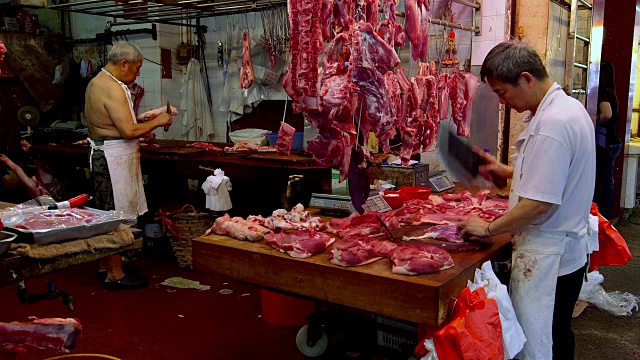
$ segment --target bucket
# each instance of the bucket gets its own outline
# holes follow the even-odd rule
[[[295,132],[293,138],[292,143],[291,150],[298,150],[303,148],[304,132]],[[270,146],[276,146],[278,138],[278,133],[269,133],[265,135],[267,138]]]
[[[262,319],[268,323],[275,326],[298,326],[307,324],[307,317],[313,313],[315,308],[315,303],[311,301],[266,290],[261,290]]]

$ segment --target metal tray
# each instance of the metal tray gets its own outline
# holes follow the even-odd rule
[[[56,243],[74,239],[82,239],[111,232],[117,230],[121,224],[129,225],[133,225],[136,221],[124,218],[109,220],[104,222],[93,224],[56,229],[46,230],[33,230],[19,229],[5,226],[4,230],[18,235],[15,243],[26,243],[40,245],[47,245],[52,243]],[[84,208],[99,213],[106,213],[108,212],[90,208]]]
[[[0,231],[0,255],[1,255],[8,250],[11,244],[16,237],[18,235],[4,231]]]

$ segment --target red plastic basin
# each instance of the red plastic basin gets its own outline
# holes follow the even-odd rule
[[[405,198],[405,194],[399,191],[384,190],[386,191],[383,192],[383,197],[392,209],[396,209],[402,206],[404,202]]]
[[[399,189],[400,193],[404,194],[405,200],[415,199],[426,200],[431,195],[432,189],[428,187],[420,186],[413,186],[409,187],[403,187]]]

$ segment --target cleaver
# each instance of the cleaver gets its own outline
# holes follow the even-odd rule
[[[473,145],[464,141],[454,133],[442,128],[438,135],[438,146],[440,150],[440,157],[444,165],[454,178],[467,185],[479,174],[479,167],[487,163],[486,159],[474,151]],[[492,178],[494,185],[499,188],[504,188],[507,184],[506,179],[493,175]]]

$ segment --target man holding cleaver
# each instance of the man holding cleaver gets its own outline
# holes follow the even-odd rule
[[[571,324],[572,313],[580,291],[587,262],[587,243],[586,236],[595,178],[595,163],[594,130],[590,117],[581,103],[564,93],[561,86],[551,80],[538,54],[528,44],[513,41],[500,43],[489,52],[482,65],[481,77],[499,97],[500,102],[519,112],[529,111],[524,120],[526,128],[516,141],[513,166],[508,166],[485,154],[486,165],[480,167],[480,174],[489,179],[493,177],[512,178],[508,213],[490,224],[475,216],[459,224],[461,235],[486,237],[508,232],[514,233],[510,292],[517,318],[523,328],[527,341],[517,358],[521,360],[536,359],[573,359],[575,344]]]
[[[85,114],[89,130],[91,150],[90,165],[96,188],[96,207],[103,210],[118,210],[136,217],[148,211],[143,187],[140,160],[139,138],[150,133],[157,128],[162,127],[168,128],[172,123],[172,116],[163,107],[148,112],[136,117],[133,108],[133,101],[128,85],[134,82],[140,72],[143,56],[139,48],[134,44],[126,42],[117,42],[108,53],[108,64],[90,81],[85,94]],[[146,285],[146,279],[125,275],[122,269],[122,260],[120,256],[111,256],[102,261],[99,277],[105,277],[104,288],[108,290],[120,290],[141,288]]]

